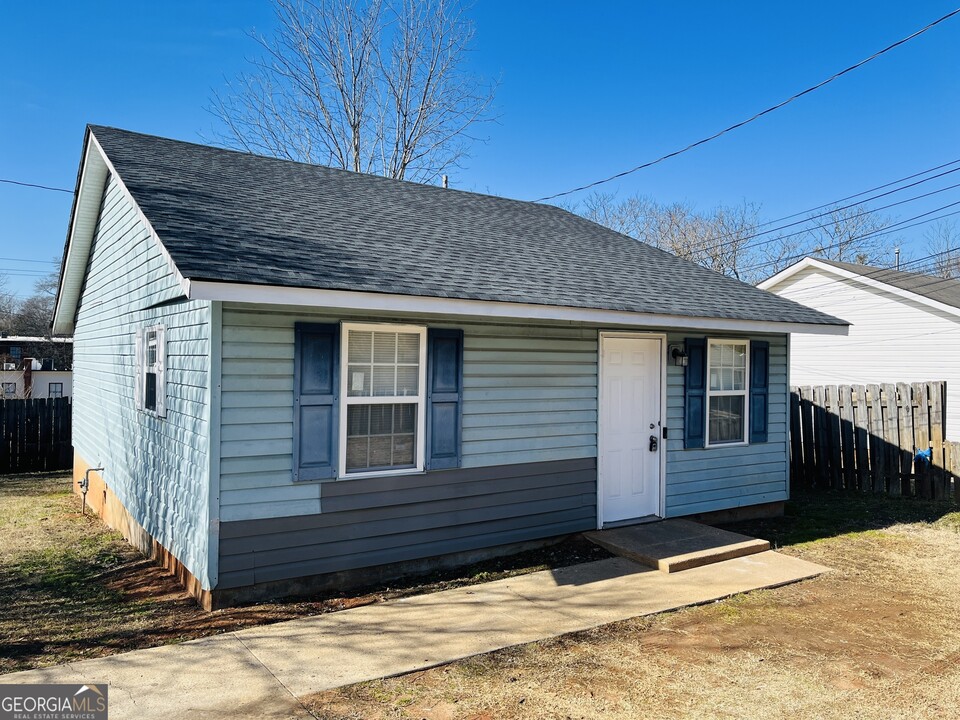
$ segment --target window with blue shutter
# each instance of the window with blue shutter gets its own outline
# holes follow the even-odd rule
[[[425,330],[425,363],[420,364],[415,334],[406,326],[347,323],[343,325],[297,323],[295,330],[293,480],[303,481],[410,472],[459,467],[461,458],[461,434],[463,331],[453,329]],[[422,449],[423,466],[413,462]]]
[[[463,331],[454,329],[428,329],[428,340],[426,468],[437,469],[459,467],[461,458],[461,432]]]
[[[338,438],[339,392],[339,327],[335,324],[315,324],[297,323],[295,329],[293,474],[294,481],[318,480],[336,477]]]
[[[705,338],[687,338],[685,342],[687,361],[685,380],[685,409],[684,432],[685,448],[703,448],[705,444],[706,412],[706,350],[707,344]]]
[[[752,341],[750,355],[750,406],[749,417],[750,425],[749,442],[754,443],[768,442],[769,388],[769,343],[765,341]]]

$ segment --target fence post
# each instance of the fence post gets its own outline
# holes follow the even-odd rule
[[[944,438],[943,415],[944,383],[930,382],[927,386],[930,405],[930,444],[932,448],[932,457],[931,468],[932,474],[933,496],[935,500],[943,500],[947,498],[946,485],[946,473],[944,473],[944,461],[943,442]]]
[[[805,485],[803,452],[802,445],[802,435],[800,413],[800,405],[799,388],[793,386],[790,393],[789,423],[790,441],[791,484]]]
[[[813,428],[813,416],[812,389],[809,385],[799,388],[804,467],[804,480],[807,487],[812,487],[816,484],[817,474],[817,458],[815,450],[815,434]]]
[[[854,413],[851,386],[846,385],[839,388],[839,400],[840,408],[843,476],[845,489],[850,490],[857,488],[856,458],[854,440]]]
[[[898,383],[896,387],[899,398],[898,411],[899,409],[900,465],[901,481],[900,486],[901,494],[909,496],[915,494],[914,486],[911,481],[913,473],[913,460],[915,443],[913,421],[913,394],[910,386],[905,383]]]
[[[857,480],[859,489],[863,492],[870,492],[872,488],[871,481],[870,457],[869,450],[869,426],[868,407],[866,397],[866,387],[862,385],[853,385],[852,392],[854,401],[855,443],[857,470]]]
[[[814,444],[817,466],[817,487],[829,487],[829,447],[826,429],[825,388],[821,386],[813,386],[813,406]]]

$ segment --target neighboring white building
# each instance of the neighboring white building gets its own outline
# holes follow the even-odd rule
[[[946,433],[949,440],[960,440],[960,316],[960,281],[895,270],[816,259],[808,257],[759,284],[760,288],[851,322],[848,336],[822,336],[794,334],[791,339],[790,381],[792,385],[810,385],[930,381],[947,380]]]
[[[35,398],[49,398],[68,397],[72,395],[72,381],[73,373],[69,371],[33,371],[32,376],[32,389],[30,397]]]
[[[35,398],[39,399],[68,397],[72,395],[73,385],[72,379],[73,375],[72,371],[66,370],[56,371],[32,369],[40,366],[38,361],[27,360],[17,369],[0,368],[0,399],[18,399]],[[28,369],[27,364],[33,365]]]

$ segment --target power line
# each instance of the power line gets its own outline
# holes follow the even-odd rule
[[[845,206],[836,207],[827,212],[812,216],[804,220],[791,223],[766,231],[757,232],[727,243],[721,243],[711,246],[717,249],[755,238],[804,223],[808,221],[832,215],[833,213],[853,208],[863,204],[858,203]],[[908,203],[960,187],[960,183],[875,208],[866,209],[845,217],[844,219],[854,219],[883,210]],[[744,245],[742,249],[751,249],[784,239],[807,233],[817,229],[823,229],[830,225],[829,221],[822,224],[804,227],[798,231],[778,236],[756,243]],[[890,191],[867,199],[872,200],[897,191]],[[905,222],[924,216],[920,215],[902,222]],[[936,212],[950,205],[947,205],[930,212]],[[892,227],[903,223],[899,222],[887,227]]]
[[[73,195],[72,190],[38,184],[30,183],[8,179],[4,179],[0,178],[0,183],[4,183],[9,184],[26,187],[35,188],[66,193]]]
[[[810,213],[823,209],[832,207],[852,199],[893,186],[956,164],[960,163],[960,158],[910,175],[845,197],[773,220],[762,223],[757,227],[763,227],[802,215],[806,216]],[[921,183],[938,178],[948,173],[943,173],[903,187],[891,192],[898,192]],[[867,199],[857,204],[871,201]]]
[[[851,236],[833,244],[817,248],[821,252],[837,248],[849,242],[880,237],[945,218],[958,214],[960,211],[951,212],[934,218],[930,218],[917,223],[912,222],[954,206],[960,205],[960,201],[956,201],[898,222],[861,235]],[[757,264],[743,268],[738,268],[738,272],[747,272],[773,266],[779,263],[799,259],[812,254],[812,251],[806,251],[775,260]],[[751,246],[757,247],[792,235],[775,237],[774,239]]]
[[[655,165],[693,149],[753,122],[766,115],[775,111],[800,98],[817,90],[926,32],[935,26],[960,13],[960,7],[932,22],[908,36],[884,48],[861,61],[838,72],[817,84],[795,94],[777,104],[755,114],[710,136],[692,143],[681,149],[672,152],[628,170],[620,172],[604,179],[592,182],[576,188],[536,199],[534,202],[543,202],[578,192],[607,183]]]
[[[4,257],[0,257],[0,261],[5,261],[27,263],[59,265],[61,261],[45,261],[28,259],[16,258]]]
[[[843,206],[837,204],[881,188],[876,188],[804,211],[792,214],[779,219],[760,224],[758,228],[805,214],[803,219],[773,228],[755,232],[742,238],[738,238],[728,243],[720,243],[714,247],[720,248],[740,242],[776,232],[827,216],[837,212],[861,206],[868,202],[887,196],[958,171],[959,167],[904,186]],[[927,197],[948,190],[960,187],[960,184],[956,184],[877,208],[868,209],[847,217],[851,219]],[[770,242],[826,227],[826,223],[810,227],[806,227],[799,231],[771,239]],[[886,187],[940,168],[935,168],[879,187]],[[715,238],[719,240],[735,237],[735,233],[728,233]],[[748,249],[767,244],[767,241],[750,245],[745,245],[743,249]],[[813,215],[807,214],[822,208],[830,208],[825,212]]]

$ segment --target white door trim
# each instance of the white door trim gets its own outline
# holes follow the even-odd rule
[[[665,517],[665,499],[666,459],[667,453],[666,442],[663,438],[662,428],[666,427],[667,397],[667,337],[666,333],[610,331],[600,331],[598,339],[598,397],[597,416],[598,424],[597,447],[597,529],[603,528],[602,486],[602,439],[604,430],[602,416],[603,390],[604,338],[655,339],[660,341],[660,424],[660,455],[658,493],[659,517]]]

